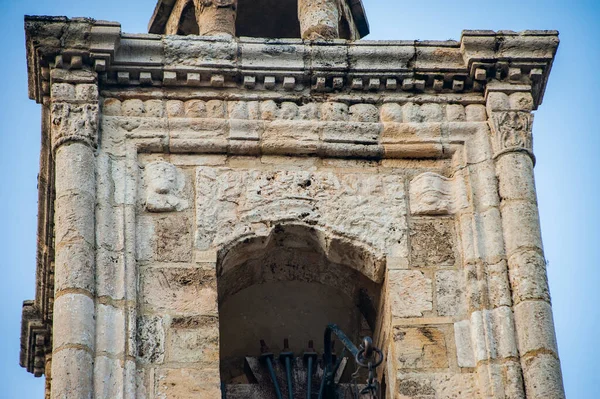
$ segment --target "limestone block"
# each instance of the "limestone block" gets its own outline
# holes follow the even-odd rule
[[[218,368],[219,364],[219,325],[217,317],[207,316],[177,317],[172,320],[169,331],[167,356],[167,360],[174,362],[189,363],[193,363],[208,368]]]
[[[59,153],[64,156],[56,156],[55,171],[56,177],[55,188],[58,199],[64,195],[72,196],[77,193],[84,193],[91,197],[96,195],[95,163],[94,157],[90,157],[89,149],[82,146],[71,146],[74,148],[66,149],[59,149]]]
[[[394,399],[475,399],[480,398],[480,393],[473,374],[471,373],[398,373],[396,382],[397,386],[397,395]]]
[[[77,288],[90,292],[94,292],[95,285],[93,272],[95,260],[94,246],[84,240],[75,240],[69,243],[65,243],[55,252],[55,269],[59,271],[55,276],[54,287],[56,292],[68,289]]]
[[[185,112],[185,107],[183,101],[179,100],[168,100],[166,103],[166,113],[169,118],[182,117],[184,116]]]
[[[543,256],[535,251],[527,251],[523,252],[518,252],[509,258],[508,264],[509,266],[509,273],[512,289],[513,299],[516,304],[526,300],[540,300],[550,302],[550,296],[548,286],[546,267],[546,262]]]
[[[384,103],[381,108],[381,122],[393,122],[400,123],[403,121],[402,108],[399,104],[395,103]]]
[[[184,107],[184,113],[185,117],[190,118],[207,118],[206,102],[201,100],[190,100],[185,102]]]
[[[213,271],[207,271],[195,268],[157,268],[151,267],[142,270],[140,278],[140,290],[142,294],[142,305],[159,312],[168,312],[179,315],[217,315],[217,300],[216,279]]]
[[[551,306],[548,302],[539,301],[525,301],[514,306],[516,328],[520,354],[523,356],[531,352],[548,351],[558,354],[558,352]]]
[[[334,102],[324,102],[321,108],[322,119],[328,121],[349,121],[349,108],[346,104],[342,103]]]
[[[96,308],[96,316],[98,328],[96,332],[96,352],[105,354],[116,355],[125,352],[125,336],[123,333],[125,330],[125,317],[123,309],[119,309],[110,305],[98,304]]]
[[[477,311],[472,313],[471,318],[472,337],[476,360],[479,361],[498,358],[509,358],[517,356],[517,346],[513,332],[514,326],[514,319],[512,311],[509,307],[504,306],[491,310]]]
[[[66,348],[54,353],[52,357],[52,385],[51,389],[53,398],[78,398],[93,399],[93,394],[92,380],[93,370],[93,362],[92,355],[85,350],[72,348]],[[81,376],[89,376],[91,377],[82,379]]]
[[[177,36],[166,36],[163,41],[164,47],[165,65],[175,66],[196,66],[200,67],[217,65],[223,67],[232,66],[237,59],[237,54],[238,46],[237,41],[230,40],[230,38],[210,38],[213,40],[198,40],[197,36]]]
[[[264,101],[260,104],[261,118],[261,119],[266,120],[273,120],[277,119],[279,111],[279,109],[276,103],[272,100],[266,100],[268,101]]]
[[[53,346],[54,350],[62,347],[66,345],[81,345],[92,350],[94,349],[95,339],[94,335],[95,327],[94,319],[88,316],[94,314],[94,302],[90,297],[80,294],[63,294],[54,300]]]
[[[97,356],[95,359],[94,388],[94,399],[107,399],[124,397],[123,387],[124,389],[124,370],[120,359],[115,359],[104,356]]]
[[[146,209],[151,212],[161,212],[180,211],[188,208],[189,204],[182,196],[185,186],[185,177],[181,171],[173,165],[167,162],[157,161],[149,164],[145,166],[146,200]]]
[[[432,103],[422,104],[420,111],[424,122],[442,122],[444,119],[443,110],[440,104]]]
[[[473,104],[465,106],[466,121],[473,122],[483,122],[487,120],[487,115],[486,110],[484,105]]]
[[[206,110],[208,118],[213,118],[217,119],[221,118],[225,118],[226,112],[226,102],[219,100],[210,100],[206,102]]]
[[[432,311],[432,284],[431,279],[427,278],[422,272],[411,270],[389,270],[387,275],[388,281],[388,293],[390,301],[392,315],[395,317],[407,318],[408,317],[423,317],[423,312]]]
[[[532,96],[530,92],[517,92],[509,95],[509,99],[510,109],[514,110],[525,111],[529,112],[533,110],[534,106],[534,101]]]
[[[523,364],[523,371],[527,398],[538,399],[545,399],[549,398],[556,399],[565,399],[561,369],[559,360],[553,355],[540,353],[538,355],[526,358]]]
[[[518,356],[517,344],[514,332],[515,321],[512,309],[508,306],[502,306],[489,311],[492,322],[492,333],[496,348],[497,348],[497,353],[500,358],[513,358]]]
[[[144,315],[137,318],[137,329],[136,333],[137,351],[137,359],[143,363],[162,364],[165,358],[165,330],[163,318],[161,316],[153,315]]]
[[[484,126],[471,135],[465,144],[467,164],[477,164],[492,159],[492,150],[489,135],[490,137],[489,127]]]
[[[124,289],[125,257],[123,253],[113,251],[102,248],[96,249],[96,296],[106,296],[116,300],[124,299],[125,293]]]
[[[445,336],[441,330],[430,327],[406,328],[395,327],[394,332],[395,352],[397,359],[399,369],[444,368],[448,368],[448,360]]]
[[[480,163],[468,166],[469,175],[471,186],[472,199],[474,207],[479,211],[484,211],[490,208],[499,206],[500,200],[498,194],[498,182],[496,178],[494,163],[491,161],[480,162]]]
[[[480,255],[489,262],[496,263],[505,256],[504,245],[504,238],[499,209],[497,208],[491,208],[486,211],[475,215],[475,225],[478,237]]]
[[[423,122],[423,116],[421,112],[421,107],[418,105],[410,102],[405,104],[402,108],[403,120],[405,123],[409,123],[413,122],[415,123],[419,123]]]
[[[139,261],[147,261],[154,258],[156,242],[156,235],[154,219],[151,217],[146,215],[142,215],[136,218],[136,244],[135,242],[136,258]]]
[[[539,219],[538,210],[536,205],[528,202],[518,201],[512,201],[503,205],[502,210],[502,223],[505,234],[506,253],[510,256],[520,248],[524,248],[537,249],[543,252]]]
[[[477,261],[479,252],[476,246],[475,237],[473,215],[468,213],[465,213],[459,216],[458,228],[460,237],[460,241],[462,250],[461,254],[463,258],[463,262],[466,264],[473,264]]]
[[[450,266],[455,265],[455,253],[454,220],[445,218],[425,218],[421,219],[414,219],[412,225],[410,242],[411,254],[411,265],[419,267]]]
[[[95,241],[94,220],[94,213],[95,201],[94,196],[82,193],[72,193],[74,194],[57,197],[55,201],[55,238],[57,247],[62,244],[73,243],[81,240],[93,245]]]
[[[157,369],[156,374],[156,399],[213,399],[221,397],[220,382],[220,376],[218,368],[214,369],[172,368],[165,369]]]
[[[317,150],[319,145],[321,126],[313,122],[293,122],[278,120],[267,124],[261,140],[262,148],[267,152],[274,155],[314,154]]]
[[[450,122],[462,122],[467,120],[466,112],[465,111],[465,107],[459,104],[448,104],[446,107],[446,119]]]
[[[145,114],[150,117],[161,118],[165,116],[165,106],[163,100],[148,100],[144,102]]]
[[[299,119],[304,120],[321,120],[321,109],[319,103],[311,103],[305,104],[299,107]]]
[[[487,267],[488,289],[489,300],[492,307],[508,306],[512,306],[511,292],[511,288],[508,277],[508,270],[506,260],[501,260],[500,262],[493,264],[488,264]]]
[[[356,122],[371,122],[375,123],[379,121],[379,112],[378,108],[374,105],[368,104],[356,104],[349,107],[350,120]]]
[[[496,166],[498,175],[500,178],[499,191],[500,197],[504,200],[515,200],[522,199],[536,203],[536,194],[533,167],[533,163],[530,157],[519,153],[506,154],[499,158]]]
[[[437,312],[439,316],[457,316],[461,315],[465,312],[464,299],[464,284],[461,271],[453,270],[443,270],[436,272],[436,294]]]
[[[470,321],[468,320],[464,320],[454,324],[454,330],[455,342],[457,353],[457,361],[459,367],[476,367],[476,363],[473,350],[472,341]]]
[[[348,122],[325,122],[320,126],[322,129],[321,137],[323,141],[337,143],[371,144],[375,144],[378,142],[381,130],[381,126],[378,124],[370,123]]]
[[[175,215],[167,215],[157,219],[155,227],[156,235],[155,241],[156,245],[155,256],[158,261],[169,262],[190,262],[192,259],[192,216],[188,214],[183,213]]]
[[[123,116],[138,117],[144,116],[145,112],[145,107],[143,101],[138,99],[129,99],[122,102],[122,106],[121,113]]]
[[[229,138],[235,140],[249,140],[258,141],[262,136],[263,132],[265,128],[265,124],[263,121],[243,120],[229,120]]]
[[[70,101],[75,99],[75,85],[67,83],[52,83],[51,93],[53,101]]]
[[[287,120],[292,120],[296,119],[298,115],[299,109],[298,105],[292,102],[285,102],[281,103],[280,111],[278,115],[278,119]]]
[[[509,98],[507,94],[499,92],[490,92],[488,95],[486,107],[489,115],[494,111],[500,111],[509,110],[510,108],[509,102]]]
[[[103,115],[110,116],[117,116],[121,115],[121,110],[122,104],[120,100],[113,98],[106,98],[103,102],[102,111]]]
[[[424,141],[439,141],[441,138],[441,124],[437,123],[403,123],[387,122],[383,124],[383,128],[382,143],[398,143],[400,148],[405,148],[411,145],[424,148],[428,146],[433,146],[437,145],[441,147],[440,144],[419,143],[409,144],[406,142],[413,142],[420,139]]]

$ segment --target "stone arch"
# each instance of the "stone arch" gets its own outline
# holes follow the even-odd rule
[[[260,37],[267,38],[300,38],[300,23],[298,17],[298,0],[238,0],[236,24],[236,32],[238,36]]]
[[[196,8],[193,1],[188,1],[184,7],[181,14],[178,25],[177,30],[177,35],[198,35],[200,30],[197,20],[196,12]]]
[[[326,324],[333,322],[341,326],[354,341],[362,336],[376,334],[380,321],[385,258],[376,255],[376,251],[361,242],[344,237],[317,226],[299,223],[279,223],[262,235],[253,234],[239,237],[220,248],[217,258],[217,278],[219,309],[221,378],[226,383],[243,377],[244,356],[259,356],[259,340],[263,338],[275,353],[281,352],[284,337],[290,340],[290,348],[298,357],[306,350],[308,339],[314,340],[316,351],[322,352],[322,335]]]

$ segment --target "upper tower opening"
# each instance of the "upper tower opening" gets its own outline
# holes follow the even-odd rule
[[[327,40],[338,39],[357,40],[369,34],[369,27],[361,0],[159,0],[149,25],[149,33],[176,35],[227,36],[243,36],[269,38],[299,38],[311,40]]]

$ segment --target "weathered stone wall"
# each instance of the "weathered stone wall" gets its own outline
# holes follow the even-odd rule
[[[486,134],[484,105],[392,103],[384,104],[309,103],[202,100],[124,100],[108,97],[103,100],[102,132],[104,157],[112,166],[109,175],[114,194],[130,195],[129,203],[135,204],[136,256],[139,278],[137,329],[138,393],[153,397],[186,397],[190,384],[203,393],[219,389],[218,385],[201,383],[197,375],[213,372],[215,382],[219,382],[219,290],[223,297],[268,280],[244,269],[229,277],[246,259],[257,256],[266,244],[255,244],[234,255],[230,248],[251,237],[268,237],[276,226],[301,225],[318,232],[324,242],[320,250],[328,260],[361,273],[379,287],[379,307],[373,329],[389,357],[386,373],[389,388],[406,397],[426,394],[441,397],[478,397],[469,315],[467,279],[460,243],[472,239],[461,231],[458,213],[470,207],[460,159],[465,151],[456,151],[454,157],[435,159],[346,160],[325,157],[281,155],[173,154],[152,151],[138,154],[136,149],[161,142],[191,151],[197,139],[203,146],[250,135],[259,148],[286,147],[310,154],[329,142],[344,152],[355,134],[359,141],[378,141],[381,137],[440,137],[449,124],[464,124],[467,131],[477,127]],[[328,273],[318,272],[308,279],[339,288],[341,271],[328,281]],[[137,166],[133,177],[125,173],[128,158]],[[307,278],[289,274],[285,280],[300,281]],[[306,144],[286,143],[286,136]],[[217,280],[231,281],[218,289]],[[137,152],[129,157],[127,147]],[[474,156],[482,156],[480,147]]]
[[[122,35],[113,23],[57,19],[31,21],[28,40],[31,96],[44,103],[51,164],[53,234],[43,240],[55,257],[44,272],[55,283],[44,287],[43,322],[37,322],[38,303],[28,304],[23,363],[39,374],[44,360],[52,373],[52,398],[219,398],[223,382],[241,382],[239,360],[259,337],[287,337],[298,323],[310,326],[292,345],[297,352],[324,321],[300,306],[315,300],[354,337],[371,333],[387,358],[378,372],[391,398],[564,398],[549,299],[533,179],[532,110],[539,105],[556,45],[555,32],[502,33],[470,32],[458,43],[365,43],[235,40]],[[302,309],[303,317],[281,316],[274,327],[248,299],[261,294],[261,307],[279,298],[291,309]],[[237,316],[253,314],[237,348],[230,343]],[[73,43],[76,47],[63,53],[60,43]]]

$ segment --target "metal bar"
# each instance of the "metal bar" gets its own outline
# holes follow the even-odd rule
[[[274,370],[271,358],[270,357],[266,357],[266,362],[269,373],[273,382],[277,399],[283,399],[281,392]]]
[[[308,361],[307,372],[308,372],[307,377],[307,399],[311,399],[312,381],[312,373],[313,359],[312,357],[308,357]]]
[[[325,330],[324,339],[324,356],[326,364],[330,365],[332,361],[332,332],[336,335],[347,349],[351,352],[353,356],[357,355],[359,351],[358,349],[352,342],[339,328],[336,324],[329,324]]]
[[[323,376],[320,387],[319,392],[318,399],[323,399],[324,390],[325,386],[326,378],[326,370],[324,370]]]
[[[293,399],[293,391],[291,367],[291,357],[286,355],[285,360],[286,374],[287,378],[288,392],[288,397],[289,399]]]
[[[272,362],[270,358],[267,358],[266,361],[269,373],[272,380],[277,398],[278,399],[283,399],[279,385],[275,374]]]

